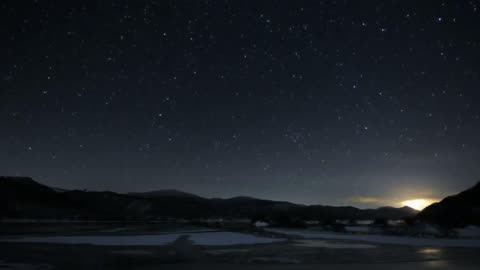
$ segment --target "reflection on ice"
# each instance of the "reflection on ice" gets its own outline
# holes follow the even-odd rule
[[[451,265],[447,262],[449,261],[441,260],[432,260],[430,261],[425,262],[425,263],[428,268],[436,269],[440,268],[441,269],[455,269],[455,267],[452,268],[453,265]]]
[[[441,249],[431,248],[423,248],[418,251],[418,253],[427,254],[437,254],[441,253]]]

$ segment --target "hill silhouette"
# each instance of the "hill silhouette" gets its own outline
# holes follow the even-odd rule
[[[480,225],[480,181],[474,186],[458,194],[444,198],[442,201],[433,204],[427,207],[417,215],[417,219],[428,222],[442,225],[450,227],[462,227],[468,225]]]
[[[39,183],[28,177],[0,177],[0,217],[15,218],[29,218],[91,220],[150,220],[168,217],[175,218],[208,218],[213,217],[246,218],[273,218],[281,216],[288,216],[307,220],[348,219],[373,219],[381,217],[391,219],[411,218],[416,215],[417,211],[407,207],[400,208],[386,207],[375,209],[360,209],[353,207],[342,207],[315,205],[309,206],[287,202],[266,200],[242,196],[228,199],[206,198],[176,190],[162,190],[139,193],[120,194],[115,192],[103,191],[68,190],[48,187]]]

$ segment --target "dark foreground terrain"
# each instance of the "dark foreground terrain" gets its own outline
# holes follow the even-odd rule
[[[362,210],[350,207],[306,206],[241,197],[229,199],[208,199],[175,191],[161,191],[138,194],[119,194],[107,192],[70,191],[56,189],[42,185],[29,178],[0,178],[0,218],[0,269],[36,270],[55,269],[210,269],[410,269],[478,269],[480,262],[480,238],[455,239],[458,235],[449,234],[453,228],[478,223],[478,195],[480,185],[433,205],[415,217],[417,213],[407,208],[381,208],[370,210]],[[429,238],[418,238],[418,234],[426,237],[425,230],[415,234],[397,234],[393,240],[392,236],[357,233],[340,233],[324,232],[319,229],[295,229],[285,230],[257,228],[251,217],[267,221],[274,226],[298,224],[291,217],[340,219],[385,218],[392,219],[405,218],[415,225],[426,225],[420,221],[443,225],[436,235],[450,239],[436,239],[431,233]],[[207,222],[212,217],[228,217],[229,222]],[[452,217],[457,223],[452,224],[444,217]],[[166,220],[158,218],[166,215],[171,218]],[[184,219],[197,216],[197,219]]]
[[[342,269],[477,269],[480,264],[479,248],[461,248],[391,245],[354,241],[324,240],[319,239],[311,240],[285,235],[277,235],[266,232],[240,232],[244,235],[255,236],[274,239],[275,243],[211,246],[194,244],[190,238],[195,234],[202,234],[205,228],[186,227],[174,229],[164,225],[156,229],[151,227],[133,226],[118,228],[94,225],[70,227],[65,225],[61,233],[46,233],[45,226],[40,230],[23,227],[19,227],[17,235],[10,227],[10,233],[0,237],[0,269],[170,269]],[[171,234],[172,231],[180,231],[180,236],[169,244],[156,246],[129,245],[117,246],[107,246],[84,244],[33,243],[3,242],[7,240],[17,239],[30,236],[85,236],[118,236]],[[219,231],[209,230],[208,234],[213,235]],[[302,241],[310,241],[305,245],[301,245]]]

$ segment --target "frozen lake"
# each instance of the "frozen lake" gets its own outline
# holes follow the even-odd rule
[[[174,242],[181,236],[188,236],[188,239],[192,241],[194,245],[215,246],[241,245],[262,244],[284,241],[285,239],[261,237],[244,233],[226,232],[206,232],[184,233],[157,234],[145,235],[93,236],[48,236],[28,237],[9,239],[4,239],[0,240],[6,242],[41,243],[77,244],[88,244],[104,246],[157,246],[166,245]]]
[[[467,247],[480,248],[480,239],[451,239],[429,238],[419,238],[404,236],[392,236],[368,234],[355,234],[337,233],[305,230],[283,229],[267,229],[267,231],[298,236],[306,238],[334,239],[339,240],[350,240],[386,244],[394,244],[412,246],[423,246],[446,247]]]
[[[376,246],[367,244],[355,243],[341,243],[331,242],[323,240],[313,239],[304,239],[302,240],[298,240],[294,241],[293,245],[295,246],[304,247],[318,247],[332,249],[361,249],[376,248]]]
[[[471,263],[442,261],[428,261],[424,262],[406,262],[390,263],[368,264],[316,264],[310,265],[306,264],[293,264],[287,265],[283,264],[241,265],[213,265],[203,266],[199,265],[194,268],[198,269],[221,270],[225,269],[234,270],[320,270],[349,270],[353,269],[360,270],[383,270],[387,269],[392,270],[429,270],[433,269],[438,270],[450,269],[461,270],[474,270],[478,269],[478,265]],[[194,269],[191,265],[166,265],[161,267],[164,269],[187,270]]]

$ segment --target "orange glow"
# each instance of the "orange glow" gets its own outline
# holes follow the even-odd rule
[[[401,204],[405,206],[407,206],[417,210],[424,210],[422,209],[437,201],[434,199],[427,199],[422,198],[418,199],[415,199],[403,201]]]

